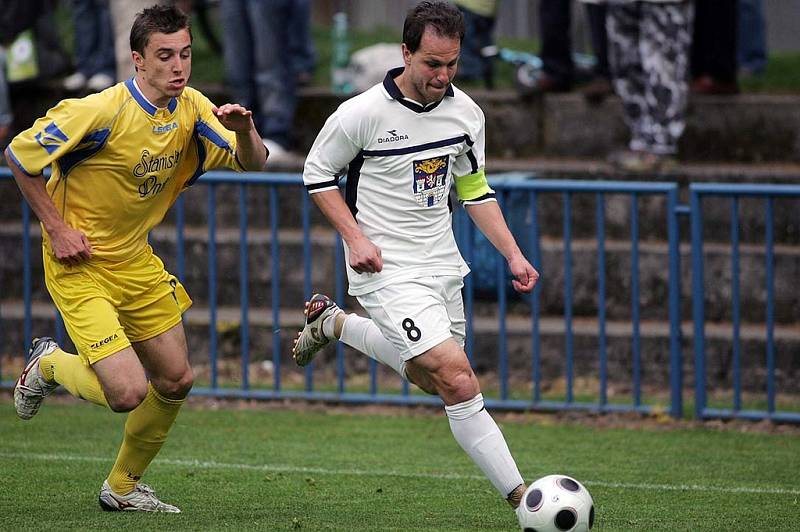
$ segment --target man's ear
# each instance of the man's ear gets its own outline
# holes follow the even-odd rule
[[[136,71],[143,70],[144,63],[144,59],[142,55],[138,52],[136,51],[132,51],[132,57],[134,65],[134,67]]]
[[[401,50],[405,66],[406,65],[410,65],[412,53],[408,48],[405,43],[401,43]]]

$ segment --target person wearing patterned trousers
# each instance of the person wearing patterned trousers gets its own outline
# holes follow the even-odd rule
[[[615,0],[608,3],[607,20],[610,67],[615,91],[622,100],[626,122],[631,130],[629,150],[612,157],[612,162],[625,171],[661,171],[673,163],[680,137],[684,130],[688,90],[687,78],[689,67],[693,5],[691,1],[667,1],[659,0],[637,1]]]

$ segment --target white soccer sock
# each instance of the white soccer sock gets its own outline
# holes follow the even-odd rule
[[[452,432],[457,442],[479,467],[496,488],[503,498],[507,498],[514,489],[524,482],[511,454],[501,431],[491,416],[485,409],[482,394],[479,394],[467,401],[445,407]]]
[[[373,359],[391,368],[407,380],[405,369],[405,364],[396,348],[383,336],[380,330],[371,319],[366,318],[353,314],[348,314],[345,319],[339,340],[361,352]]]
[[[322,334],[327,338],[331,340],[335,340],[336,338],[334,333],[335,327],[336,318],[342,311],[338,311],[324,319],[322,325]]]

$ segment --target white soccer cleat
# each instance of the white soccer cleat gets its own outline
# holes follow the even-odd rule
[[[293,348],[293,356],[298,366],[306,366],[313,358],[317,352],[331,341],[323,334],[322,327],[324,320],[343,311],[338,307],[334,301],[322,294],[314,294],[305,305],[304,313],[306,317],[305,327],[299,332]]]
[[[42,375],[39,364],[41,357],[51,353],[60,346],[50,337],[42,337],[33,340],[29,352],[29,361],[20,376],[14,389],[14,399],[17,415],[24,420],[32,418],[38,411],[44,398],[55,390],[60,384],[47,382]]]
[[[135,511],[152,512],[181,513],[180,509],[172,505],[163,502],[157,498],[153,489],[147,485],[142,483],[137,483],[133,491],[125,495],[116,494],[110,487],[107,480],[105,480],[101,489],[99,496],[99,504],[104,511]]]

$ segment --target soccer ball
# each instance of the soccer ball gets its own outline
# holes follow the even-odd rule
[[[591,529],[594,523],[594,512],[593,499],[584,486],[573,478],[563,475],[548,475],[537,480],[528,487],[523,496],[517,511],[519,523],[523,532],[585,532]]]

